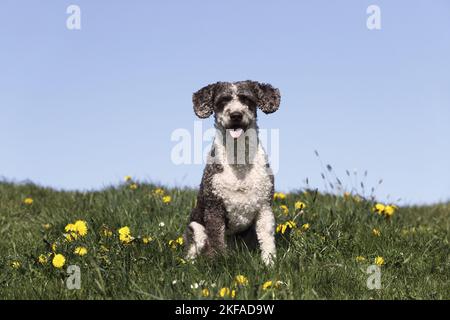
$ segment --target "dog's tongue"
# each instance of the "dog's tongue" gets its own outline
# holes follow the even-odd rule
[[[243,129],[239,128],[237,129],[233,129],[229,130],[231,136],[235,139],[239,138],[243,132]]]

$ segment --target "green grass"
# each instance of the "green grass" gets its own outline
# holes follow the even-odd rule
[[[239,299],[449,299],[449,228],[450,204],[419,207],[400,207],[390,220],[372,212],[373,203],[365,200],[359,201],[349,197],[300,192],[288,194],[286,200],[276,200],[274,207],[278,224],[293,218],[297,225],[297,229],[277,237],[278,259],[273,269],[264,268],[257,251],[250,251],[240,246],[229,254],[212,261],[202,258],[193,263],[181,263],[182,247],[170,248],[168,242],[182,234],[195,201],[196,190],[176,189],[164,190],[173,198],[170,204],[164,204],[159,195],[153,195],[154,185],[140,183],[137,190],[131,190],[126,184],[96,192],[61,192],[28,184],[19,185],[3,182],[0,187],[0,299],[202,299],[201,288],[208,288],[215,299],[221,286],[234,288],[234,277],[239,274],[246,276],[250,282],[247,286],[235,288]],[[382,267],[382,290],[368,290],[366,269],[377,256],[384,257],[385,263]],[[65,225],[79,219],[85,220],[89,228],[88,234],[74,242],[65,242],[63,235]],[[57,253],[66,256],[66,265],[58,270],[49,263],[42,265],[37,262],[38,255],[52,253],[51,244],[57,242]],[[78,265],[81,269],[81,290],[68,290],[65,285],[67,265]],[[119,244],[117,229],[123,226],[129,226],[135,239],[130,245]],[[269,280],[284,282],[277,288],[262,290],[262,284]],[[74,247],[84,245],[90,252],[81,258],[73,253]],[[299,200],[306,203],[304,214],[294,213],[294,203]],[[113,236],[108,238],[101,234],[105,226],[113,230]],[[291,211],[287,217],[278,207],[285,203]],[[142,243],[141,236],[151,236],[154,240],[148,244]],[[30,206],[22,202],[29,196],[35,201]],[[382,231],[378,238],[372,234],[373,227]],[[300,226],[309,222],[310,228],[304,232]],[[362,255],[366,260],[359,263],[354,259]],[[21,263],[18,269],[11,266],[14,261]],[[199,289],[190,288],[193,283],[200,283]],[[48,229],[44,228],[45,223],[52,226]],[[158,225],[164,221],[164,228]]]

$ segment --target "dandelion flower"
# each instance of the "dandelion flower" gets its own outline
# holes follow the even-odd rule
[[[18,261],[14,261],[11,263],[11,267],[15,269],[19,269],[21,266],[20,262]]]
[[[119,236],[119,240],[124,243],[126,244],[130,243],[133,239],[132,235],[131,237],[131,232],[128,226],[124,226],[118,230]]]
[[[25,200],[23,201],[25,205],[29,205],[29,206],[33,204],[34,200],[31,198],[25,198],[27,199],[23,199]]]
[[[179,245],[183,245],[183,241],[184,241],[182,236],[180,236],[180,237],[176,239],[176,241]]]
[[[138,185],[135,183],[131,184],[130,184],[129,188],[132,190],[134,190],[138,189]]]
[[[302,225],[302,229],[305,231],[309,229],[310,228],[310,224],[308,223],[306,223]]]
[[[304,202],[298,201],[295,204],[295,209],[298,210],[303,210],[306,206],[306,204]]]
[[[384,210],[384,214],[389,218],[390,217],[394,214],[395,210],[396,207],[394,206],[389,205],[385,206]]]
[[[281,205],[280,208],[282,210],[283,214],[288,215],[289,211],[289,208],[285,205]]]
[[[232,291],[231,289],[231,294],[230,295],[232,299],[233,297],[233,300],[236,296],[236,290],[234,289]]]
[[[204,297],[208,297],[210,294],[209,290],[207,288],[203,288],[205,289],[202,289],[202,296]]]
[[[155,189],[153,192],[154,194],[159,196],[163,196],[165,192],[163,189],[159,188]]]
[[[381,236],[381,231],[375,228],[372,230],[372,234],[377,237]]]
[[[377,256],[374,261],[375,264],[379,266],[380,266],[384,265],[385,261],[384,261],[383,257],[379,256]]]
[[[283,193],[274,193],[274,197],[273,195],[274,200],[282,200],[286,199],[286,195]]]
[[[105,227],[104,227],[101,232],[101,234],[105,237],[111,237],[113,233],[109,228]]]
[[[43,265],[44,264],[46,264],[48,260],[46,255],[42,254],[40,256],[39,254],[38,261],[39,263]]]
[[[266,290],[272,287],[273,283],[270,279],[269,281],[267,281],[262,285],[262,289],[265,290]]]
[[[42,227],[47,230],[51,228],[51,224],[47,223],[45,224],[43,224]]]
[[[55,255],[52,260],[52,263],[55,268],[62,268],[64,265],[66,260],[64,256],[61,254],[55,254]]]
[[[224,297],[229,296],[231,291],[230,290],[228,287],[224,287],[220,289],[219,292],[219,296],[223,298]]]
[[[379,203],[377,203],[373,208],[372,210],[380,215],[382,215],[384,213],[385,207],[383,204]]]
[[[127,182],[128,182],[132,181],[132,177],[128,175],[124,177],[124,181]]]
[[[55,252],[56,252],[57,246],[56,242],[55,244],[54,242],[51,246],[52,251]]]
[[[76,247],[74,251],[74,253],[80,256],[83,256],[87,254],[88,252],[87,248],[83,247]]]
[[[152,237],[148,236],[146,236],[142,238],[142,242],[145,244],[147,244],[151,242],[153,240]]]
[[[358,262],[362,262],[366,260],[363,256],[358,256],[354,259]]]
[[[163,203],[170,203],[171,201],[171,196],[164,196],[162,199]]]
[[[243,275],[238,275],[235,277],[235,281],[236,285],[244,286],[248,285],[249,281],[248,282],[248,278]]]
[[[77,220],[74,225],[77,233],[81,236],[85,236],[87,234],[88,230],[87,223],[85,221],[81,220]]]
[[[65,227],[65,231],[68,232],[76,232],[77,229],[76,228],[75,224],[71,223],[67,224]]]
[[[288,220],[290,221],[285,222],[286,227],[290,227],[288,228],[292,229],[296,228],[296,223],[292,220]]]

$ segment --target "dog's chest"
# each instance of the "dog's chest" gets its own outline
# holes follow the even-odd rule
[[[213,191],[217,196],[221,198],[225,206],[227,213],[228,228],[231,233],[243,231],[251,225],[255,218],[257,213],[263,206],[268,204],[268,198],[270,195],[272,184],[270,177],[265,167],[261,165],[256,164],[251,167],[240,168],[243,170],[237,170],[228,165],[224,165],[224,171],[215,175],[213,179]]]

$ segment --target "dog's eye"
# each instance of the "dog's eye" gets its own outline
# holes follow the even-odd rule
[[[244,95],[240,95],[239,98],[240,102],[252,108],[254,107],[256,103],[249,97]]]
[[[230,97],[223,97],[221,98],[217,101],[215,105],[217,111],[218,110],[222,110],[229,101],[231,101],[232,98]]]

